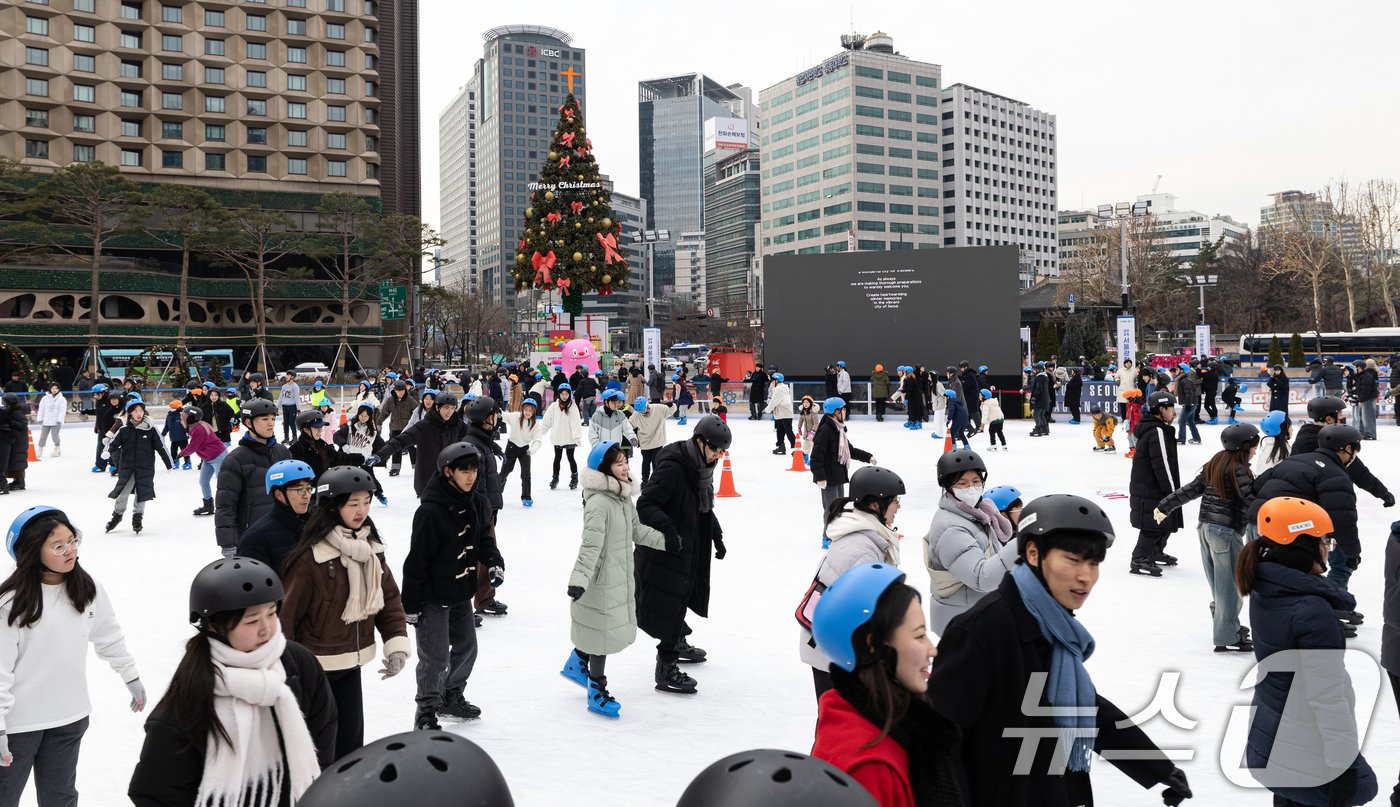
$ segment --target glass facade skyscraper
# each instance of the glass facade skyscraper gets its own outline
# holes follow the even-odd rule
[[[759,153],[757,149],[713,151],[707,157],[705,193],[706,243],[706,295],[708,307],[714,308],[719,316],[726,319],[743,319],[754,305],[752,262],[756,251],[757,227],[761,219],[761,185]]]

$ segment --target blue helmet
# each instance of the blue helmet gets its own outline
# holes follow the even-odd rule
[[[386,378],[390,380],[396,380],[398,377],[398,373],[391,371],[385,374]]]
[[[231,386],[226,389],[226,394],[236,396],[238,393],[237,387]]]
[[[1248,388],[1248,384],[1240,383],[1238,386],[1238,392],[1242,393],[1247,392]]]
[[[838,367],[845,368],[847,364],[843,361],[839,361],[835,363]]]
[[[957,394],[955,390],[945,389],[943,393],[944,396],[950,399],[957,399]]]
[[[830,415],[841,409],[845,408],[846,404],[845,400],[839,397],[831,397],[823,400],[823,409],[825,414]]]
[[[441,395],[439,390],[430,387],[426,388],[421,394],[419,399],[431,396],[435,399]]]
[[[978,369],[977,367],[978,372],[985,372],[989,369],[987,365],[983,364],[985,365],[979,365]]]
[[[106,392],[108,389],[108,385],[100,383],[94,385],[90,388],[90,392],[94,394],[100,394]]]
[[[1027,366],[1023,368],[1023,372],[1026,373],[1030,373],[1034,372],[1034,368],[1030,366]]]
[[[44,505],[30,507],[20,512],[12,522],[6,534],[6,548],[12,559],[16,557],[15,545],[24,528],[31,519],[46,512],[56,512],[63,514],[57,507]]]
[[[604,402],[611,400],[625,401],[625,396],[623,392],[615,389],[607,389],[602,393],[601,398]]]
[[[602,467],[606,453],[610,448],[620,445],[615,441],[601,441],[590,450],[587,460],[587,467],[593,470],[602,472]]]
[[[648,399],[643,396],[638,396],[633,403],[634,409],[639,412],[645,412],[649,404]]]
[[[1260,431],[1265,436],[1274,437],[1279,436],[1282,432],[1284,424],[1288,419],[1285,412],[1274,410],[1265,415],[1260,424]]]
[[[207,389],[214,388],[218,386],[212,381],[206,381],[202,385]],[[105,389],[105,384],[104,387]]]
[[[1184,362],[1178,364],[1178,368],[1183,372],[1188,372],[1192,369],[1190,364]]]
[[[573,391],[571,384],[567,383],[561,383],[558,388],[558,390],[567,390],[571,392]]]
[[[318,379],[313,383],[313,389],[323,389],[325,385],[324,382]]]
[[[980,396],[984,399],[990,399],[993,397],[992,392],[988,389],[981,389],[980,392]]]
[[[670,377],[672,381],[679,381],[680,377],[678,374],[674,374]]]
[[[275,488],[283,487],[294,481],[304,479],[314,482],[315,474],[313,470],[307,463],[297,460],[282,460],[275,463],[268,468],[265,478],[265,493],[270,496]]]
[[[1004,511],[1015,501],[1023,498],[1021,491],[1013,486],[1007,485],[1001,485],[990,489],[984,492],[983,497],[991,501],[999,511]]]
[[[855,631],[871,619],[879,599],[889,587],[904,582],[905,574],[892,564],[878,563],[866,563],[854,567],[842,575],[827,588],[818,602],[812,620],[812,634],[818,649],[835,664],[848,672],[855,672],[857,653],[853,640]]]
[[[780,383],[785,381],[785,376],[781,373],[774,373],[772,376],[772,380]]]
[[[468,402],[473,401],[480,397],[479,395],[469,392],[464,395],[464,400]]]
[[[357,414],[359,409],[368,409],[372,413],[377,409],[373,402],[367,400],[365,401],[361,401],[357,406]]]
[[[129,412],[135,407],[138,406],[145,408],[146,405],[143,399],[139,396],[134,396],[125,404],[124,411]]]
[[[1118,368],[1117,364],[1111,363],[1108,367],[1107,369],[1111,371],[1116,371]]]

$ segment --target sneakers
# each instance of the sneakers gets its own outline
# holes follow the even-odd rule
[[[506,604],[497,600],[479,609],[478,613],[499,617],[505,617],[508,611]]]
[[[442,729],[433,710],[425,710],[420,708],[416,712],[414,724],[414,730],[426,730],[437,731]]]
[[[105,532],[109,533],[122,521],[122,514],[114,512],[105,527]]]
[[[466,701],[461,690],[456,690],[445,693],[443,704],[436,709],[436,716],[442,718],[459,722],[469,720],[479,719],[481,712],[480,708]]]
[[[1135,559],[1131,561],[1130,570],[1130,574],[1157,577],[1161,577],[1162,573],[1161,569],[1149,560],[1141,560]]]
[[[695,680],[681,671],[675,662],[667,662],[658,658],[655,669],[655,688],[659,691],[681,694],[696,694],[698,684]]]
[[[704,663],[707,659],[707,654],[705,650],[691,645],[687,642],[683,640],[676,648],[678,655],[678,663],[686,664],[695,663]]]
[[[609,693],[606,687],[606,677],[595,679],[590,677],[587,682],[588,690],[587,708],[589,712],[601,715],[608,718],[615,719],[620,718],[620,704]]]
[[[587,660],[581,657],[577,651],[571,651],[569,657],[560,673],[565,678],[582,687],[588,687],[588,667]]]

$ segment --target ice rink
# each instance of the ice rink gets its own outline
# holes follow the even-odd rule
[[[622,705],[622,720],[610,721],[586,712],[584,691],[558,675],[570,649],[566,583],[578,548],[581,496],[567,489],[567,463],[560,490],[548,490],[550,448],[534,457],[534,508],[521,507],[518,471],[509,483],[497,531],[508,578],[499,593],[511,613],[479,630],[480,655],[466,695],[483,710],[482,720],[451,727],[485,747],[504,771],[519,805],[596,804],[672,806],[694,774],[719,757],[754,747],[810,750],[816,713],[809,670],[798,659],[794,610],[820,559],[820,499],[808,473],[788,473],[791,457],[775,456],[772,421],[752,422],[734,411],[732,463],[740,498],[719,499],[715,510],[725,530],[728,558],[713,565],[710,619],[692,618],[693,643],[708,650],[710,661],[685,669],[699,681],[699,694],[686,696],[653,691],[653,644],[646,635],[607,665],[610,688]],[[1231,784],[1220,763],[1238,761],[1243,745],[1244,713],[1226,738],[1231,714],[1250,700],[1242,684],[1253,656],[1212,652],[1207,585],[1201,571],[1193,503],[1167,549],[1182,561],[1158,580],[1128,574],[1128,554],[1135,535],[1128,525],[1126,441],[1119,430],[1119,455],[1095,454],[1090,424],[1067,426],[1063,414],[1048,438],[1029,439],[1030,421],[1007,421],[1008,452],[982,453],[991,471],[988,485],[1014,484],[1027,494],[1076,493],[1101,503],[1120,531],[1081,618],[1098,643],[1088,667],[1100,692],[1133,715],[1174,690],[1180,717],[1154,716],[1143,725],[1163,749],[1175,749],[1195,792],[1194,804],[1270,804],[1268,792]],[[186,620],[188,584],[195,571],[218,556],[211,519],[189,515],[200,502],[196,471],[158,472],[143,534],[133,535],[128,519],[111,534],[103,534],[114,479],[90,473],[95,438],[90,423],[65,427],[62,457],[30,465],[27,491],[0,499],[0,527],[27,505],[50,504],[65,508],[83,532],[82,562],[111,594],[153,704],[160,698],[192,630]],[[908,488],[899,517],[903,568],[926,597],[930,585],[919,552],[938,495],[933,471],[943,441],[903,429],[894,417],[883,424],[859,417],[850,424],[850,441],[902,476]],[[87,671],[94,708],[77,782],[85,804],[120,805],[143,739],[142,716],[127,711],[128,694],[116,675],[92,658]],[[1380,650],[1383,544],[1395,514],[1362,491],[1359,503],[1364,562],[1351,584],[1367,620],[1351,647],[1377,659]],[[1400,729],[1389,688],[1374,692],[1379,668],[1359,655],[1351,660],[1360,703],[1376,705],[1364,752],[1379,776],[1383,802],[1400,766]],[[378,679],[378,662],[364,673],[367,740],[412,728],[414,679],[411,669],[388,681]],[[403,475],[391,479],[380,469],[390,506],[372,509],[396,575],[406,552],[415,500],[406,459]],[[1101,759],[1093,763],[1097,803],[1109,805],[1161,803]],[[1366,443],[1361,457],[1391,488],[1400,489],[1400,432],[1391,421],[1380,424],[1381,441]],[[1202,427],[1203,445],[1180,447],[1182,473],[1188,481],[1218,446],[1219,427]],[[691,427],[669,422],[670,440],[686,437]]]

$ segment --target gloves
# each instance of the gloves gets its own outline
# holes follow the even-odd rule
[[[721,537],[717,536],[714,538],[715,554],[714,556],[716,560],[723,560],[727,553],[727,550]]]
[[[878,466],[878,462],[875,456],[871,455],[871,456],[867,464],[871,466]]]
[[[1185,773],[1179,768],[1174,767],[1163,782],[1167,789],[1161,794],[1166,807],[1176,807],[1184,800],[1193,796],[1189,787]]]
[[[104,450],[101,454],[101,459],[106,460],[110,460],[111,456],[109,450]]]
[[[499,587],[503,585],[504,581],[504,571],[502,567],[498,566],[493,566],[488,569],[488,580],[492,587]]]
[[[13,756],[10,751],[8,743],[8,736],[4,733],[0,731],[0,767],[9,767],[13,762]]]
[[[130,707],[133,712],[143,712],[147,697],[145,689],[139,678],[138,678],[126,683],[127,688],[132,697]]]
[[[585,591],[584,588],[577,586],[569,586],[567,589],[567,594],[572,600],[576,601],[581,598]]]
[[[1361,557],[1359,554],[1355,556],[1346,556],[1345,563],[1350,570],[1355,571],[1361,564]]]
[[[1346,770],[1331,783],[1327,807],[1346,807],[1353,804],[1357,786],[1357,770],[1353,767]]]
[[[384,660],[384,664],[380,671],[382,680],[392,677],[401,672],[404,667],[408,657],[406,652],[400,651],[395,651],[387,656]]]
[[[825,480],[815,482],[819,489],[824,490],[828,484]]]
[[[1385,496],[1382,500],[1383,506],[1387,508],[1392,507],[1397,503],[1393,493],[1387,492]]]
[[[405,619],[407,624],[415,626],[418,624],[421,613],[405,613]]]
[[[634,438],[629,441],[631,446],[635,449],[639,447],[639,439]]]
[[[682,538],[678,532],[674,530],[664,533],[665,541],[665,551],[671,554],[677,554],[683,550],[684,542]]]
[[[366,457],[362,463],[362,467],[371,468],[376,466],[382,463],[382,461],[377,455],[371,454]]]
[[[1152,515],[1154,520],[1158,524],[1163,523],[1167,518],[1167,514],[1163,513],[1159,508],[1154,508]]]

